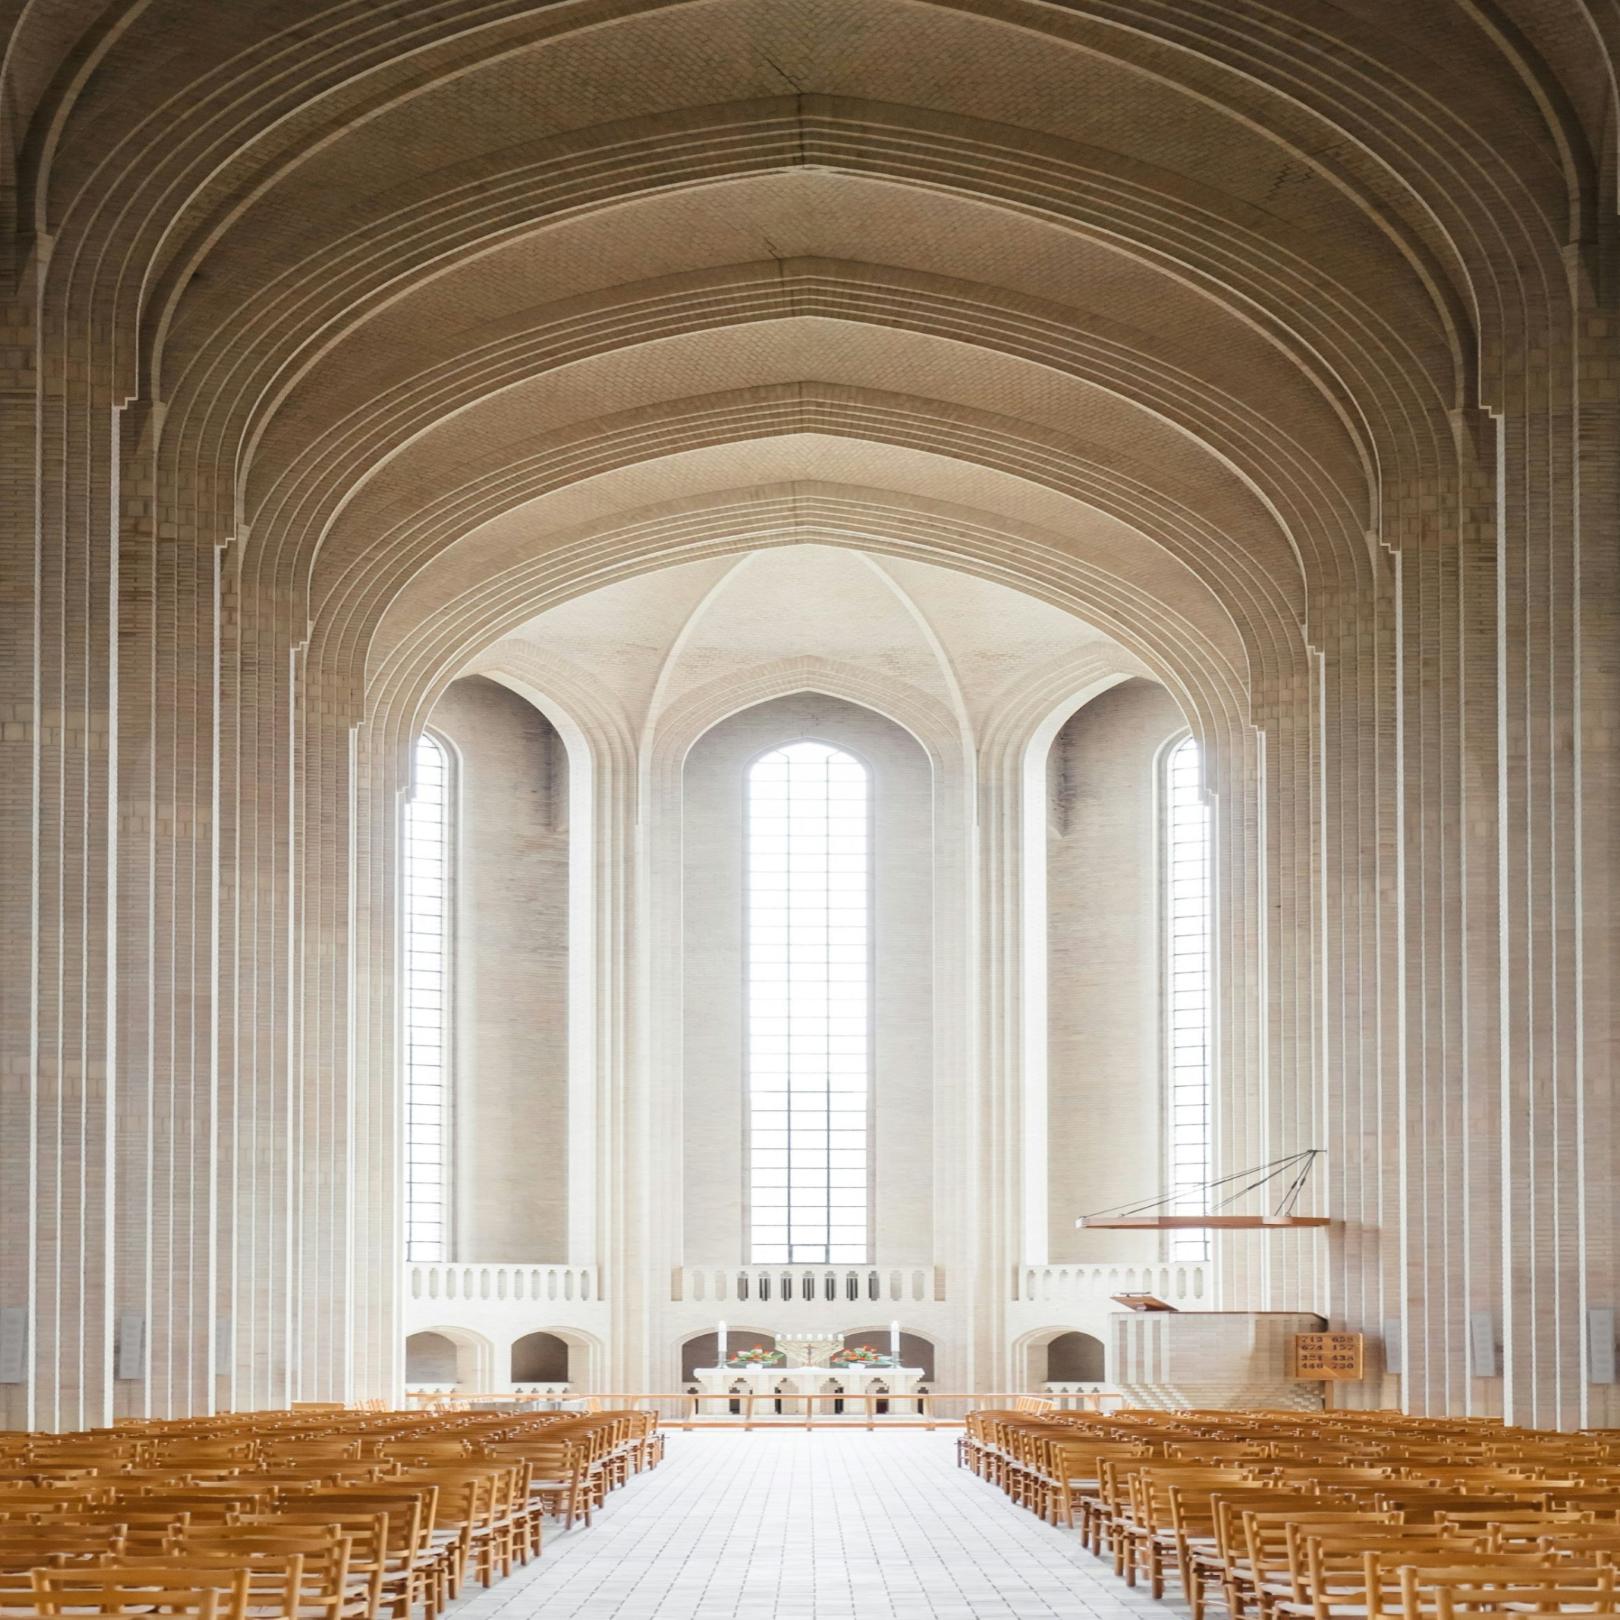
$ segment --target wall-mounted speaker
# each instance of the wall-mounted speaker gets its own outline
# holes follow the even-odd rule
[[[0,1384],[23,1384],[27,1378],[27,1311],[25,1306],[0,1306]]]
[[[1471,1312],[1469,1319],[1469,1359],[1471,1375],[1475,1377],[1495,1377],[1499,1373],[1494,1316],[1490,1311]]]
[[[1587,1313],[1589,1382],[1600,1384],[1616,1383],[1616,1311],[1614,1307],[1591,1307]]]
[[[1384,1367],[1386,1374],[1400,1376],[1404,1368],[1404,1345],[1401,1318],[1385,1319],[1382,1332]]]
[[[137,1313],[124,1313],[117,1318],[115,1337],[114,1378],[125,1381],[138,1381],[145,1376],[145,1317]]]

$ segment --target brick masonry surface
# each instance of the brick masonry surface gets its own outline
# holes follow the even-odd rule
[[[1027,868],[1046,750],[1069,716],[1125,678],[1156,682],[1202,747],[1215,830],[1215,1164],[1227,1172],[1312,1146],[1328,1150],[1309,1208],[1336,1221],[1326,1235],[1220,1236],[1208,1295],[1225,1308],[1314,1311],[1376,1343],[1372,1376],[1340,1399],[1562,1427],[1620,1422],[1611,1340],[1616,1302],[1616,748],[1620,733],[1620,292],[1616,281],[1615,17],[1585,0],[1409,1],[665,0],[405,0],[381,9],[326,0],[55,0],[0,6],[0,851],[0,1310],[26,1330],[0,1371],[0,1426],[24,1428],[399,1392],[402,1365],[397,967],[398,823],[413,735],[469,671],[500,681],[542,712],[567,750],[569,907],[536,951],[536,1027],[568,1045],[516,1111],[526,1129],[566,1132],[565,1169],[524,1220],[481,1229],[567,1253],[466,1255],[591,1279],[591,1322],[551,1319],[601,1382],[644,1389],[717,1314],[683,1294],[682,1268],[739,1261],[684,1249],[682,1020],[681,774],[696,743],[745,708],[812,693],[867,707],[912,735],[931,775],[929,1006],[908,1033],[929,1117],[894,1174],[929,1201],[902,1224],[908,1295],[964,1385],[1007,1388],[1036,1340],[1077,1323],[1020,1284],[1047,1264],[1054,1201],[1078,1197],[1048,1153],[1048,955]],[[1142,1072],[1140,1022],[1114,1042],[1111,1004],[1085,1047],[1057,1020],[1059,1058],[1117,1086]],[[732,569],[777,582],[709,639]],[[835,609],[804,630],[813,578]],[[522,1181],[504,1147],[491,1185]]]

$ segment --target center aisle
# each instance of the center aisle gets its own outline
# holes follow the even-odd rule
[[[954,1433],[781,1432],[669,1434],[667,1461],[614,1496],[589,1531],[549,1534],[545,1554],[529,1568],[453,1607],[449,1620],[730,1620],[1031,1620],[1127,1620],[1150,1609],[1170,1620],[1172,1609],[1126,1587],[1080,1548],[1076,1535],[1046,1526],[954,1463]]]

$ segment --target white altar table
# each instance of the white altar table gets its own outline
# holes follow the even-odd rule
[[[698,1403],[699,1415],[717,1416],[729,1410],[730,1401],[738,1401],[745,1417],[751,1404],[755,1417],[777,1416],[776,1403],[780,1401],[780,1416],[805,1415],[806,1405],[813,1405],[818,1415],[833,1416],[838,1391],[846,1397],[873,1395],[877,1400],[888,1399],[890,1412],[915,1413],[916,1403],[905,1398],[914,1393],[923,1376],[922,1368],[889,1366],[820,1366],[714,1367],[694,1369],[703,1399]],[[870,1403],[863,1399],[848,1399],[844,1411],[855,1416],[865,1416]],[[822,1397],[813,1402],[804,1401],[806,1394]],[[740,1399],[747,1394],[756,1397],[751,1403]]]

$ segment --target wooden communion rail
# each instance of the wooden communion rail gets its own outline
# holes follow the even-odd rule
[[[1003,1393],[918,1392],[901,1394],[812,1392],[700,1394],[663,1392],[583,1394],[575,1397],[498,1393],[416,1396],[425,1407],[436,1411],[512,1409],[545,1404],[553,1408],[570,1406],[591,1414],[633,1410],[656,1412],[661,1427],[693,1430],[719,1429],[814,1428],[961,1428],[970,1412],[985,1407],[1040,1413],[1053,1411],[1060,1402],[1049,1397]],[[1060,1397],[1064,1409],[1100,1413],[1119,1407],[1121,1396],[1097,1392]]]

